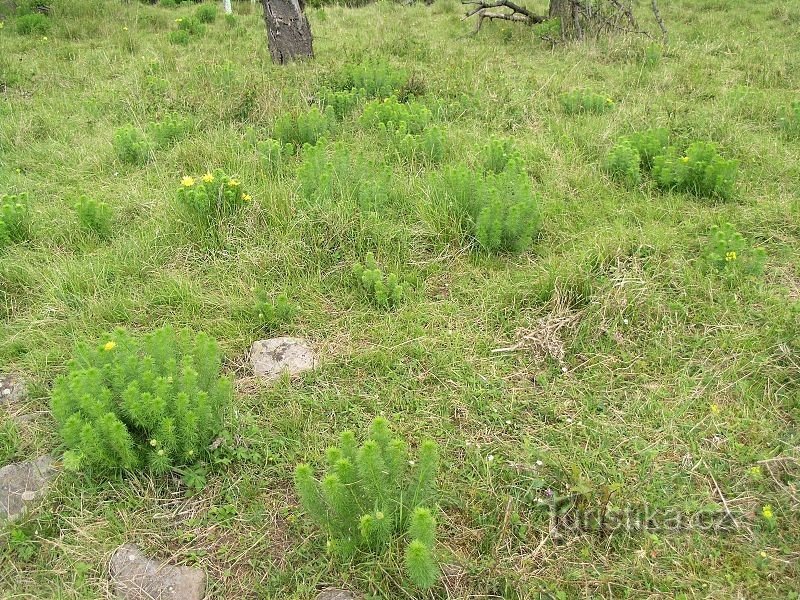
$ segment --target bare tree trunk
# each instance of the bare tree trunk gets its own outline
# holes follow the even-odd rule
[[[562,37],[567,38],[573,38],[577,32],[575,29],[577,23],[576,19],[575,6],[572,0],[550,0],[548,17],[551,19],[559,18],[561,25]]]
[[[303,12],[304,6],[302,0],[262,0],[265,21],[268,37],[268,43],[273,62],[277,64],[283,64],[299,57],[313,57],[312,36],[308,21]]]
[[[223,0],[223,5],[225,14],[232,14],[232,11],[231,0]]]

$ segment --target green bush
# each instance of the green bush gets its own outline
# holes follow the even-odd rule
[[[169,38],[170,43],[177,45],[188,45],[190,41],[190,36],[188,32],[183,30],[170,31]]]
[[[318,98],[321,104],[326,108],[330,107],[337,119],[341,120],[351,112],[365,97],[365,93],[361,90],[354,89],[344,90],[334,90],[323,86],[318,93]]]
[[[409,461],[407,445],[402,439],[393,437],[386,419],[378,417],[372,422],[367,439],[359,448],[354,433],[348,430],[341,434],[339,447],[329,448],[327,452],[328,473],[318,481],[309,465],[300,463],[295,471],[295,484],[303,508],[327,533],[331,550],[337,555],[349,558],[358,550],[380,553],[387,548],[394,538],[407,534],[409,541],[406,550],[406,573],[414,584],[422,588],[429,588],[438,580],[439,572],[433,556],[436,522],[428,508],[435,500],[439,457],[437,445],[429,439],[420,443],[418,462]]]
[[[277,174],[283,170],[290,157],[294,155],[295,149],[294,145],[290,143],[283,143],[274,139],[268,139],[256,143],[256,150],[263,170],[268,173],[273,174]]]
[[[793,101],[790,106],[783,109],[783,114],[780,119],[780,126],[786,136],[791,139],[800,137],[800,101]]]
[[[482,149],[479,158],[485,172],[490,172],[499,173],[505,170],[510,161],[514,160],[518,162],[521,161],[521,156],[514,148],[512,140],[506,139],[496,138],[492,137],[489,141]]]
[[[113,146],[117,157],[121,162],[134,165],[140,165],[145,163],[149,159],[150,153],[150,145],[144,135],[137,129],[131,125],[126,125],[116,130],[113,140]]]
[[[653,176],[659,186],[663,188],[691,193],[701,197],[716,197],[724,199],[730,198],[733,192],[737,171],[737,161],[723,159],[718,153],[715,145],[708,142],[695,142],[689,146],[685,155],[681,156],[673,149],[668,149],[665,153],[655,158],[653,169]]]
[[[422,104],[415,101],[407,103],[401,103],[396,97],[392,96],[381,100],[374,100],[366,104],[360,120],[364,126],[377,128],[381,123],[385,128],[397,129],[404,126],[406,131],[413,135],[421,133],[431,120],[431,111]]]
[[[538,199],[533,193],[527,175],[517,161],[513,159],[503,172],[480,175],[463,166],[451,168],[438,180],[438,195],[448,204],[455,218],[483,249],[489,252],[520,252],[526,250],[533,242],[538,233],[540,222]]]
[[[390,155],[398,159],[409,163],[420,162],[426,164],[437,164],[443,160],[445,153],[445,141],[442,129],[437,126],[426,127],[420,134],[414,135],[408,132],[405,121],[398,124],[392,123],[386,124],[378,122],[378,128],[386,142]]]
[[[388,63],[379,61],[368,61],[358,64],[346,65],[334,83],[336,90],[354,90],[360,92],[365,98],[384,98],[400,93],[408,81],[408,75],[404,70],[391,67]]]
[[[16,25],[16,30],[19,35],[45,35],[49,32],[51,24],[50,20],[44,15],[35,11],[34,13],[25,14],[17,18]]]
[[[193,124],[191,120],[179,115],[171,114],[165,116],[161,121],[155,122],[151,122],[148,126],[149,134],[157,146],[163,148],[171,146],[181,139],[187,136],[193,128]]]
[[[352,272],[359,286],[366,294],[370,301],[382,308],[388,308],[396,306],[403,300],[407,286],[399,280],[398,274],[392,273],[386,275],[379,269],[372,252],[368,252],[363,265],[357,261],[352,267]]]
[[[159,4],[161,7],[168,8],[172,9],[177,7],[179,3],[175,0],[160,0]]]
[[[614,102],[610,97],[604,96],[588,90],[575,90],[561,95],[561,104],[566,114],[590,113],[599,114],[606,112],[614,107]]]
[[[766,257],[765,251],[761,248],[752,248],[748,242],[734,227],[731,223],[726,223],[721,226],[715,226],[711,228],[709,244],[706,257],[710,264],[720,271],[726,271],[757,275],[762,273]]]
[[[667,130],[662,128],[657,128],[635,133],[621,140],[627,143],[636,150],[639,156],[642,168],[648,171],[652,169],[656,157],[664,153],[669,143],[669,134]]]
[[[614,178],[632,185],[640,183],[641,179],[640,165],[641,161],[640,155],[636,148],[634,148],[629,140],[623,140],[615,145],[612,149],[607,158],[604,165],[604,170],[608,172]]]
[[[329,132],[332,126],[334,118],[333,112],[329,110],[323,112],[318,108],[314,107],[307,112],[296,115],[283,115],[278,118],[273,129],[273,137],[284,144],[291,144],[298,148],[306,144],[315,144]]]
[[[201,21],[196,17],[176,18],[177,29],[186,32],[190,35],[202,35],[205,31],[205,27]]]
[[[243,191],[241,184],[238,179],[226,175],[223,171],[218,169],[213,172],[208,172],[196,179],[190,176],[183,176],[177,195],[177,201],[183,213],[188,217],[191,222],[206,228],[215,228],[226,219],[231,217],[252,200],[251,196]]]
[[[30,235],[30,212],[27,194],[11,195],[3,195],[0,197],[0,250],[11,244],[23,241],[29,239]]]
[[[215,22],[218,12],[216,5],[204,4],[197,8],[194,16],[198,22],[208,24]]]
[[[65,467],[102,472],[120,470],[149,470],[155,473],[162,473],[183,465],[192,464],[208,455],[208,446],[222,431],[225,411],[232,397],[232,382],[220,376],[221,354],[215,341],[206,335],[179,331],[167,327],[137,338],[122,330],[116,330],[102,345],[80,345],[64,376],[58,377],[52,393],[51,408],[67,451],[64,456]]]
[[[259,288],[256,292],[256,300],[253,309],[253,316],[258,322],[260,327],[271,332],[277,331],[283,328],[293,319],[296,312],[296,308],[289,300],[286,294],[282,293],[275,296],[270,295],[265,289]]]
[[[102,239],[106,239],[110,237],[112,228],[112,215],[110,207],[104,202],[99,202],[82,194],[74,206],[77,214],[79,224],[84,231],[91,232]]]

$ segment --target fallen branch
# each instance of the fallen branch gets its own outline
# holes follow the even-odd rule
[[[530,25],[541,23],[546,21],[547,17],[534,14],[525,8],[516,4],[510,0],[497,0],[493,2],[488,2],[481,0],[462,0],[462,4],[476,6],[466,14],[462,20],[468,19],[473,16],[477,16],[475,34],[479,31],[484,19],[498,19],[518,22]],[[492,9],[497,9],[508,8],[512,12],[492,12]]]

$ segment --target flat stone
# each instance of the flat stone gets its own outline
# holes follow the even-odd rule
[[[124,600],[201,600],[205,597],[206,575],[202,569],[183,566],[172,566],[147,558],[138,547],[132,544],[123,544],[112,555],[109,567],[109,575],[117,597]]]
[[[0,519],[14,520],[23,514],[31,503],[43,495],[48,485],[56,474],[52,457],[45,455],[33,461],[27,461],[10,464],[0,468]]]
[[[317,595],[316,600],[357,600],[357,597],[351,592],[345,590],[333,588],[329,588],[324,590]]]
[[[319,362],[312,348],[303,339],[287,337],[281,337],[266,340],[260,340],[253,343],[250,352],[250,360],[253,368],[254,374],[267,380],[273,380],[279,378],[284,371],[293,376],[315,368]]]
[[[4,404],[11,405],[23,401],[27,396],[27,389],[23,380],[16,376],[8,374],[0,374],[0,405]]]

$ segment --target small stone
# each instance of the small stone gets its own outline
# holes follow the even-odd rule
[[[202,569],[183,566],[173,566],[148,559],[136,545],[126,544],[119,547],[112,556],[109,567],[109,575],[117,597],[123,600],[201,600],[205,597],[206,575]]]
[[[27,461],[10,464],[0,468],[0,519],[14,520],[23,514],[29,504],[41,496],[56,473],[52,457],[45,455],[33,461]]]
[[[27,396],[27,390],[23,380],[16,376],[8,374],[0,374],[0,404],[13,404],[23,401]]]
[[[357,600],[357,597],[351,592],[345,590],[333,588],[329,588],[324,590],[317,595],[316,600]]]
[[[280,337],[266,340],[260,340],[253,343],[250,352],[250,359],[255,375],[262,377],[269,381],[279,378],[284,371],[293,376],[315,368],[319,362],[312,348],[302,339],[287,337]]]

